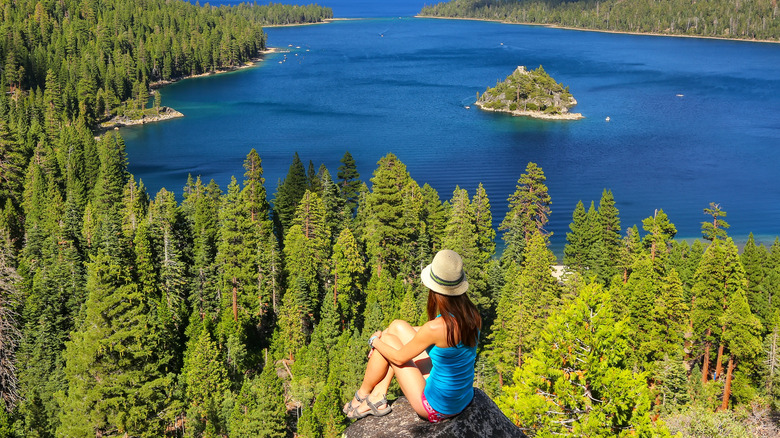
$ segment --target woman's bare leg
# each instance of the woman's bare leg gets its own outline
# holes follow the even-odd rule
[[[424,418],[427,418],[427,413],[423,407],[421,398],[426,382],[421,370],[416,365],[413,359],[403,365],[397,365],[391,364],[391,367],[394,371],[394,376],[398,382],[400,387],[410,404],[418,414]],[[399,350],[403,345],[400,339],[395,335],[386,332],[382,337],[382,341]]]
[[[386,394],[393,378],[396,377],[402,390],[416,412],[427,419],[427,415],[422,405],[421,397],[425,384],[425,379],[430,371],[430,359],[425,351],[406,364],[399,366],[391,365],[380,353],[374,352],[370,356],[362,384],[358,391],[361,398],[367,397],[373,403],[380,401]],[[401,348],[404,344],[409,342],[416,334],[418,328],[411,326],[408,322],[401,320],[394,320],[383,333],[382,341],[397,349]],[[370,409],[364,401],[357,408],[357,412],[362,413]],[[351,407],[356,407],[356,399],[348,403]]]

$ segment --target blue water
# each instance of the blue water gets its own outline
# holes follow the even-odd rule
[[[243,180],[242,162],[250,148],[257,148],[262,158],[270,199],[297,150],[304,162],[325,163],[334,176],[346,149],[355,157],[363,180],[368,181],[379,159],[390,151],[398,155],[416,181],[431,184],[445,201],[457,184],[472,194],[480,181],[485,185],[497,224],[507,211],[507,199],[529,160],[543,167],[553,203],[550,227],[554,249],[560,255],[576,201],[598,200],[604,187],[613,190],[625,229],[663,208],[678,229],[678,237],[699,237],[704,208],[714,200],[727,211],[731,235],[742,239],[750,232],[770,238],[780,233],[780,185],[778,181],[780,139],[780,45],[696,39],[608,34],[482,22],[396,18],[342,21],[321,25],[268,29],[269,45],[289,49],[290,53],[270,55],[257,67],[227,74],[186,80],[162,89],[163,103],[182,111],[187,117],[157,124],[124,129],[131,170],[153,193],[163,186],[180,193],[188,173],[216,180],[224,189],[232,174]],[[479,93],[523,64],[533,69],[541,64],[558,81],[568,85],[586,119],[578,121],[540,121],[466,109]]]

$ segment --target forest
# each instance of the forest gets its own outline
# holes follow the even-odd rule
[[[777,0],[709,0],[705,1],[675,0],[640,0],[634,1],[610,0],[452,0],[424,7],[419,15],[437,17],[470,18],[530,24],[541,24],[584,29],[624,32],[776,41],[780,40],[780,23]]]
[[[250,149],[227,188],[193,175],[178,194],[164,189],[153,195],[128,170],[124,142],[116,131],[95,137],[94,122],[124,106],[147,106],[149,82],[210,70],[252,58],[265,46],[259,25],[269,20],[316,20],[331,13],[317,7],[211,7],[175,2],[16,1],[3,3],[0,92],[0,437],[112,437],[339,436],[348,423],[340,409],[358,387],[366,360],[368,335],[397,318],[423,323],[426,294],[418,274],[440,248],[451,248],[463,256],[472,298],[484,318],[475,381],[527,435],[751,437],[777,435],[776,415],[780,398],[780,306],[774,298],[780,285],[780,239],[768,248],[751,238],[740,250],[729,236],[725,212],[717,202],[703,207],[702,240],[674,240],[676,228],[660,207],[639,224],[623,226],[613,193],[605,189],[598,200],[560,208],[574,210],[563,257],[564,277],[554,277],[547,225],[552,206],[543,169],[533,163],[519,163],[516,191],[507,197],[508,211],[495,230],[490,200],[482,184],[443,194],[411,178],[404,164],[392,153],[380,158],[370,178],[359,175],[354,158],[346,151],[335,173],[293,154],[288,175],[269,193],[259,153]]]

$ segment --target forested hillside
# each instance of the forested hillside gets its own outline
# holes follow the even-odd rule
[[[771,40],[780,41],[780,12],[776,0],[712,0],[693,2],[688,0],[634,1],[612,0],[580,0],[574,1],[552,0],[452,0],[423,8],[420,14],[424,16],[463,18],[471,18],[533,24],[546,24],[577,28],[611,31],[747,39]]]
[[[314,5],[306,6],[273,5],[267,6],[251,6],[247,3],[234,7],[198,7],[183,1],[145,0],[132,1],[46,0],[17,0],[0,2],[0,80],[6,93],[19,89],[31,92],[29,98],[44,99],[47,124],[39,128],[51,129],[65,121],[78,120],[92,128],[97,121],[126,110],[145,106],[149,97],[149,84],[235,66],[257,57],[265,47],[266,38],[261,25],[317,22],[332,17],[332,10]]]
[[[276,188],[266,187],[261,156],[252,149],[226,188],[192,175],[178,195],[164,189],[152,195],[128,171],[123,139],[114,131],[95,139],[92,121],[122,105],[145,104],[144,90],[150,81],[202,71],[255,56],[265,40],[257,27],[265,13],[285,10],[299,21],[308,19],[299,7],[201,8],[180,2],[59,1],[32,3],[19,0],[3,3],[2,80],[0,99],[0,437],[339,436],[347,423],[340,409],[359,385],[368,348],[368,335],[396,318],[422,323],[427,293],[419,282],[419,271],[441,247],[462,254],[473,298],[484,318],[475,380],[528,435],[561,433],[584,436],[663,436],[680,430],[687,436],[776,436],[778,428],[770,421],[780,399],[778,344],[780,340],[780,240],[767,249],[750,239],[740,254],[727,233],[726,213],[715,203],[703,209],[702,241],[674,241],[675,226],[662,210],[651,211],[641,224],[622,226],[613,193],[605,189],[598,203],[559,207],[574,210],[563,261],[567,267],[563,282],[553,276],[547,224],[552,205],[542,168],[519,162],[516,192],[491,196],[510,205],[499,227],[505,248],[498,254],[490,200],[482,185],[441,193],[412,179],[401,161],[391,153],[381,158],[371,176],[360,176],[351,154],[345,153],[337,170],[293,157],[289,172]],[[168,77],[161,68],[178,43],[181,50]],[[112,94],[120,104],[99,109],[100,97]],[[170,51],[151,49],[166,40]]]

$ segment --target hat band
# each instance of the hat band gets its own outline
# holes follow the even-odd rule
[[[436,283],[443,286],[455,286],[461,283],[465,277],[465,273],[461,272],[461,275],[459,279],[454,281],[449,281],[439,278],[441,277],[436,276],[432,269],[431,268],[430,275],[431,279]]]

